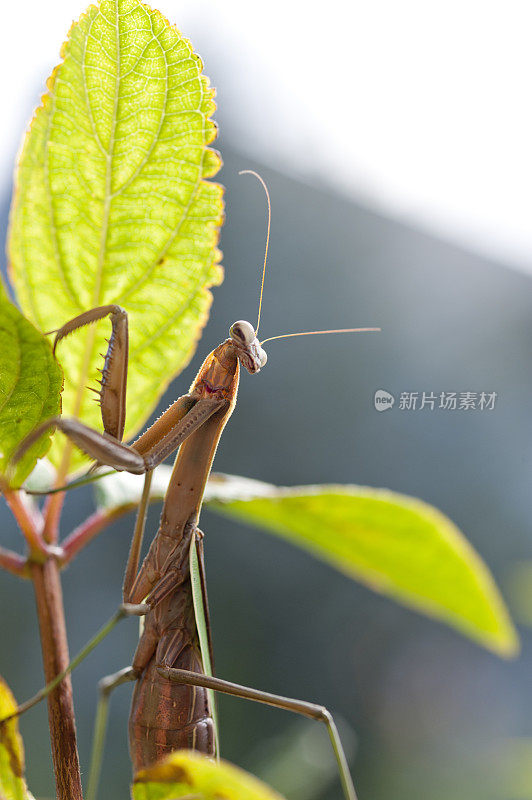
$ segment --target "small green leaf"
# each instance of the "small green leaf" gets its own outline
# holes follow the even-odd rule
[[[517,635],[499,592],[487,567],[456,526],[437,509],[417,499],[388,491],[356,486],[321,486],[272,489],[270,497],[211,504],[213,509],[275,533],[304,548],[346,574],[375,590],[417,610],[446,622],[488,648],[505,657],[515,656],[519,647]]]
[[[181,750],[174,753],[163,762],[153,767],[136,773],[133,789],[133,800],[177,800],[182,797],[191,800],[244,800],[282,800],[281,796],[254,777],[240,769],[224,761],[214,761],[194,751]]]
[[[61,371],[53,356],[49,341],[30,324],[2,292],[0,296],[0,472],[4,473],[9,460],[20,443],[37,425],[50,417],[60,413],[62,378]],[[30,473],[35,465],[37,459],[46,453],[50,445],[50,434],[46,434],[29,449],[18,463],[15,473],[11,478],[13,485],[19,486]]]
[[[202,64],[189,43],[162,15],[137,0],[104,0],[97,6],[92,5],[72,28],[62,51],[63,61],[48,80],[48,91],[26,137],[18,169],[11,219],[9,249],[11,274],[21,306],[29,318],[43,331],[54,330],[76,315],[95,306],[116,303],[128,310],[130,325],[130,357],[125,437],[130,438],[141,426],[172,379],[190,359],[212,302],[208,288],[222,280],[217,243],[223,214],[222,187],[206,180],[218,171],[222,160],[207,146],[215,137],[213,90],[202,73]],[[60,344],[57,354],[65,371],[64,413],[101,429],[99,409],[86,387],[96,385],[110,323],[104,322],[77,332]],[[62,450],[54,443],[49,457],[57,465]],[[79,467],[82,457],[77,453],[73,463]]]
[[[24,750],[22,740],[18,730],[18,722],[14,718],[0,727],[0,799],[5,800],[30,800],[31,796],[27,790],[24,778]],[[6,683],[0,677],[0,720],[16,710],[17,705]]]

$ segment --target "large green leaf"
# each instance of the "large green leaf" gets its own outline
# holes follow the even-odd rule
[[[514,656],[518,650],[518,638],[505,606],[488,568],[452,521],[435,508],[417,499],[389,491],[357,486],[318,486],[276,489],[270,497],[214,503],[213,508],[233,517],[271,531],[306,549],[376,591],[388,595],[404,604],[444,621],[485,646],[504,656]]]
[[[5,800],[30,800],[31,796],[27,790],[24,778],[24,750],[22,740],[18,730],[18,722],[14,718],[0,727],[0,799]],[[6,683],[0,677],[0,720],[10,714],[16,709],[17,705]]]
[[[133,787],[133,800],[176,800],[183,798],[198,800],[250,800],[282,800],[281,796],[251,775],[224,761],[214,761],[194,751],[181,750],[171,754],[165,762],[137,773]]]
[[[390,491],[356,486],[308,486],[284,488],[236,476],[218,474],[211,476],[206,488],[205,503],[211,509],[279,535],[376,591],[389,596],[405,605],[444,621],[485,646],[504,656],[514,656],[518,649],[518,638],[503,601],[488,568],[452,521],[435,508],[417,499]],[[97,490],[98,505],[107,509],[131,508],[138,502],[142,488],[142,478],[121,473],[101,480]],[[163,499],[172,470],[164,465],[154,472],[151,500]]]
[[[9,300],[0,285],[0,473],[4,473],[7,465],[16,448],[32,429],[46,419],[60,413],[62,378],[61,370],[53,357],[49,342],[18,310]],[[29,449],[18,463],[15,473],[11,478],[13,485],[20,485],[34,467],[37,459],[45,454],[50,445],[50,435],[45,435]]]
[[[24,313],[44,331],[54,329],[81,312],[100,304],[118,303],[130,314],[130,362],[126,438],[142,426],[166,386],[191,357],[212,300],[208,287],[220,282],[222,275],[216,246],[223,212],[221,186],[203,179],[215,175],[222,161],[207,145],[215,138],[213,91],[201,73],[203,65],[188,41],[157,12],[136,0],[102,0],[99,6],[92,6],[72,27],[62,51],[63,61],[48,80],[48,90],[27,134],[18,168],[9,241],[12,278]],[[99,410],[84,386],[95,385],[109,323],[101,322],[97,329],[79,331],[59,346],[58,355],[65,371],[64,414],[78,416],[94,427],[100,426]],[[54,445],[50,456],[57,465],[60,451]]]

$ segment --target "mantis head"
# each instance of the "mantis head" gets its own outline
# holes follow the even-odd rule
[[[229,333],[231,341],[235,348],[237,356],[240,362],[250,374],[255,374],[267,363],[267,355],[257,338],[255,330],[249,322],[242,320],[237,320],[231,327]]]

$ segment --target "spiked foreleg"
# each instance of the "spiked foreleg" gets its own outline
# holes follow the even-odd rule
[[[55,354],[57,345],[62,339],[80,328],[109,316],[112,324],[112,332],[108,342],[108,346],[102,371],[101,388],[99,393],[103,425],[106,433],[121,441],[123,437],[126,413],[126,401],[128,358],[128,319],[127,312],[121,307],[117,305],[105,305],[86,311],[68,322],[57,330],[53,348]]]
[[[109,466],[119,471],[125,471],[135,474],[142,474],[155,468],[177,449],[186,439],[217,411],[227,404],[226,400],[215,398],[202,398],[198,400],[184,395],[175,405],[181,403],[184,414],[174,427],[166,431],[158,431],[159,435],[148,437],[149,431],[138,440],[144,440],[143,447],[149,444],[142,454],[133,446],[126,445],[106,434],[99,433],[76,419],[54,417],[41,424],[25,439],[13,456],[10,466],[10,471],[27,451],[44,433],[52,428],[57,428],[70,438],[80,449],[100,464]]]
[[[43,423],[36,428],[26,437],[13,456],[10,466],[11,470],[33,444],[46,432],[53,428],[61,431],[84,452],[99,463],[104,464],[118,470],[123,470],[137,474],[143,474],[146,470],[144,459],[138,452],[105,434],[100,433],[85,425],[80,420],[58,417],[53,417]]]

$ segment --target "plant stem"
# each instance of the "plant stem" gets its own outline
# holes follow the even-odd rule
[[[7,503],[16,519],[20,529],[27,542],[32,558],[37,561],[41,561],[45,559],[47,555],[46,547],[42,539],[41,532],[43,523],[40,513],[36,516],[30,505],[26,503],[21,492],[4,488],[3,492]]]
[[[36,599],[45,677],[47,683],[51,681],[68,666],[69,659],[63,600],[59,572],[59,566],[54,558],[48,558],[43,564],[31,563],[31,573]],[[52,748],[52,755],[56,784],[57,800],[83,800],[77,744],[71,681],[69,675],[48,696],[49,723]]]
[[[27,562],[26,558],[12,551],[2,547],[0,547],[0,567],[11,573],[20,577],[29,577]]]
[[[49,495],[45,504],[43,536],[45,542],[52,544],[57,543],[59,536],[59,524],[62,508],[64,503],[65,495],[64,491],[60,493]]]

